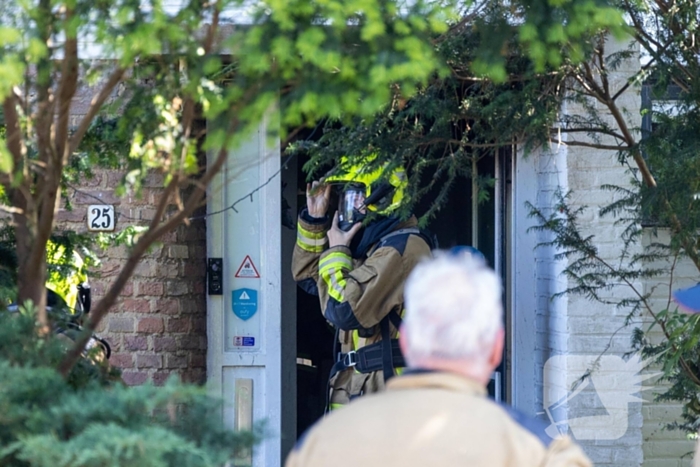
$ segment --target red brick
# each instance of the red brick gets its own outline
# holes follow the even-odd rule
[[[184,277],[204,277],[206,272],[205,267],[203,262],[199,261],[187,261],[184,266]]]
[[[119,260],[112,259],[108,259],[101,262],[99,269],[99,273],[102,278],[112,277],[118,274],[123,266],[123,261]],[[121,295],[124,291],[124,287],[120,293]]]
[[[85,209],[78,208],[77,210],[69,211],[65,210],[61,210],[57,213],[56,220],[58,222],[84,222],[86,217],[86,213]]]
[[[148,355],[140,354],[136,356],[136,364],[137,368],[162,368],[162,356],[158,355]]]
[[[180,268],[178,263],[162,263],[158,264],[156,271],[156,276],[160,278],[175,278],[179,276],[180,272]],[[189,276],[188,275],[187,268],[188,261],[185,266],[185,277]]]
[[[120,181],[123,179],[124,173],[117,171],[108,171],[107,173],[106,171],[107,181],[107,185],[112,187],[117,185],[122,182]]]
[[[150,333],[162,333],[164,329],[163,321],[162,318],[152,317],[147,318],[142,318],[138,321],[138,325],[137,332]]]
[[[190,318],[169,318],[167,321],[167,331],[174,333],[187,333],[190,329]]]
[[[156,299],[154,306],[154,312],[171,315],[179,313],[179,304],[177,300],[171,299]]]
[[[80,192],[76,192],[74,197],[72,199],[72,203],[77,206],[80,205],[88,205],[104,203],[104,204],[121,205],[121,199],[115,196],[112,190],[81,190]]]
[[[142,313],[150,313],[151,309],[149,300],[141,299],[126,299],[122,301],[120,308],[125,312]]]
[[[195,354],[191,356],[190,363],[190,367],[193,368],[206,368],[206,355],[204,354]]]
[[[198,333],[204,333],[206,330],[206,318],[202,317],[195,317],[192,321],[193,327],[193,331],[197,332]]]
[[[187,363],[187,356],[179,356],[170,354],[166,356],[166,368],[187,368],[188,364]]]
[[[151,197],[151,190],[147,189],[142,189],[140,193],[135,194],[129,198],[129,203],[131,207],[138,206],[150,205],[154,204],[150,201]]]
[[[206,311],[206,302],[202,299],[203,300],[182,299],[180,302],[180,309],[183,314],[204,314]]]
[[[133,296],[134,289],[133,287],[133,283],[129,282],[124,286],[124,287],[120,293],[120,296],[128,297]]]
[[[183,372],[182,377],[182,381],[187,383],[198,384],[204,384],[206,381],[206,374],[205,370],[201,369],[194,369]]]
[[[177,343],[175,337],[154,337],[154,352],[171,351],[177,351]]]
[[[180,296],[185,295],[189,293],[189,285],[188,281],[180,280],[168,280],[166,287],[166,296]]]
[[[129,353],[113,353],[109,360],[111,365],[124,369],[125,368],[133,368],[133,355]]]
[[[137,296],[163,296],[163,284],[159,282],[139,282],[137,286]]]
[[[155,386],[161,386],[165,384],[168,379],[172,376],[176,375],[177,374],[166,371],[156,371],[152,376],[152,380]]]
[[[104,296],[106,288],[104,281],[97,280],[90,282],[91,287],[91,291],[93,298],[94,302],[96,298],[100,298]]]
[[[134,332],[134,319],[129,317],[111,316],[109,320],[109,324],[108,329],[110,333],[125,332]]]
[[[205,285],[203,281],[198,281],[193,284],[193,293],[198,294],[203,294],[205,290]]]
[[[183,336],[180,340],[180,348],[186,350],[196,350],[200,348],[199,336],[193,335]]]
[[[127,247],[123,246],[118,246],[114,247],[112,247],[109,251],[112,258],[122,259],[127,260],[130,256],[130,251]]]
[[[136,209],[136,213],[134,217],[141,220],[148,221],[150,222],[152,219],[156,214],[156,210],[151,208],[145,207],[147,208]],[[162,242],[162,237],[161,240]]]
[[[126,385],[131,386],[140,385],[146,382],[148,378],[148,373],[140,371],[126,371],[122,373],[122,379]]]
[[[148,342],[146,336],[124,336],[124,346],[125,350],[131,351],[140,350],[148,350]]]
[[[157,277],[156,268],[156,263],[152,260],[146,259],[142,259],[138,264],[134,270],[133,275],[134,277],[149,278]],[[153,295],[151,294],[142,292],[140,287],[138,295]]]
[[[199,244],[197,245],[190,245],[190,257],[193,258],[206,258],[206,245],[203,245]]]

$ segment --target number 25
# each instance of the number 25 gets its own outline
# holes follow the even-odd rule
[[[91,222],[91,227],[95,229],[103,228],[104,229],[109,228],[112,222],[109,208],[104,208],[101,210],[98,208],[93,208],[92,211],[93,218]],[[99,218],[102,217],[102,220]]]

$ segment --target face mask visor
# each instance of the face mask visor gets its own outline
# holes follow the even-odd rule
[[[366,215],[365,196],[365,190],[364,186],[358,185],[348,185],[342,192],[339,199],[339,208],[338,206],[339,220],[338,225],[341,230],[345,231],[349,231],[353,225],[363,220]]]

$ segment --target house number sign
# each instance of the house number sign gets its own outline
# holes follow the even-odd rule
[[[88,205],[87,225],[88,231],[113,231],[115,228],[115,210],[113,205]]]

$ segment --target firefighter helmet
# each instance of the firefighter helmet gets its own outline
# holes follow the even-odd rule
[[[352,225],[364,218],[368,210],[381,215],[388,215],[398,209],[403,201],[407,180],[405,170],[401,167],[394,167],[389,174],[388,164],[378,165],[372,163],[377,156],[373,154],[363,158],[360,162],[353,164],[346,157],[342,158],[338,167],[328,176],[323,181],[328,184],[341,186],[341,194],[339,204],[339,225],[342,230],[349,230]]]

